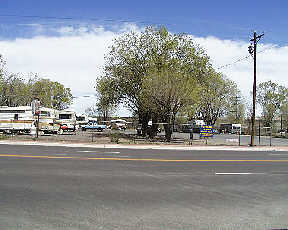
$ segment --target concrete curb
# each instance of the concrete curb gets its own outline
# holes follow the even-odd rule
[[[107,144],[99,144],[77,143],[49,142],[17,141],[10,141],[4,140],[6,141],[0,141],[0,146],[1,144],[16,145],[31,145],[40,146],[75,147],[92,148],[125,149],[123,148],[132,149],[143,149],[176,150],[184,150],[189,151],[187,150],[208,151],[236,151],[288,151],[288,147],[264,146],[258,146],[253,147],[245,146],[190,146],[168,145],[139,145]]]

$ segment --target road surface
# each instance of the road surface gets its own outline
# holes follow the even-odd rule
[[[288,229],[288,152],[226,151],[185,151],[142,149],[107,149],[56,147],[9,145],[0,144],[0,229],[40,229],[44,230],[57,229],[117,229],[126,230],[145,229],[149,230],[204,229]]]

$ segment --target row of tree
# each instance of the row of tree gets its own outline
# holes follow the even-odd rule
[[[34,98],[39,98],[42,106],[61,110],[67,108],[72,102],[73,96],[72,98],[71,90],[58,82],[55,82],[44,78],[40,78],[36,75],[32,76],[27,80],[19,74],[9,73],[3,69],[5,64],[3,60],[0,55],[0,106],[19,106],[30,105]]]
[[[263,125],[267,127],[273,127],[273,122],[276,116],[279,115],[285,115],[285,117],[287,117],[288,113],[288,89],[285,87],[271,81],[265,81],[267,82],[260,83],[257,88],[257,103],[261,106],[262,112],[263,121]],[[287,120],[286,118],[285,124],[286,128],[288,128]]]
[[[106,120],[115,110],[120,103],[125,104],[138,119],[142,126],[142,133],[146,136],[149,120],[153,122],[151,137],[156,134],[159,123],[163,123],[167,141],[171,140],[171,126],[178,117],[186,117],[190,120],[195,119],[202,119],[208,124],[214,125],[219,117],[228,116],[234,123],[242,123],[244,116],[245,106],[240,96],[240,91],[235,83],[222,74],[213,69],[209,57],[201,47],[194,43],[190,36],[183,34],[171,34],[164,27],[159,28],[147,27],[142,33],[130,32],[116,38],[105,59],[104,74],[98,78],[96,88],[99,98],[97,105],[97,113]],[[33,75],[28,80],[20,74],[9,73],[4,70],[5,64],[0,54],[0,106],[16,106],[29,105],[35,96],[40,99],[42,106],[53,108],[61,110],[67,108],[72,102],[73,97],[69,88],[65,88],[62,84]],[[272,126],[276,116],[280,114],[288,115],[288,88],[269,81],[257,85],[257,102],[261,107],[265,126]]]
[[[156,135],[157,123],[164,123],[167,142],[171,137],[171,126],[177,117],[184,116],[190,119],[202,119],[208,124],[214,125],[219,117],[226,116],[236,123],[241,123],[246,115],[250,118],[251,109],[244,102],[241,97],[241,93],[236,84],[221,73],[214,70],[208,56],[203,49],[193,42],[190,36],[183,34],[171,34],[164,27],[159,28],[147,27],[142,33],[130,32],[115,39],[106,58],[104,73],[98,80],[96,87],[99,97],[97,105],[98,112],[106,120],[120,103],[125,104],[139,120],[142,125],[142,133],[146,135],[148,121],[152,120],[153,124],[151,136]],[[277,115],[282,114],[288,115],[288,89],[271,81],[267,81],[257,86],[257,103],[261,107],[264,126],[273,126],[273,121]]]
[[[148,27],[141,33],[130,32],[116,38],[106,58],[104,73],[98,80],[96,88],[99,95],[99,101],[97,105],[99,112],[106,116],[120,103],[124,103],[138,118],[142,126],[142,133],[145,135],[147,131],[148,121],[152,119],[153,125],[151,135],[155,135],[157,128],[157,123],[163,123],[165,130],[166,140],[170,142],[171,136],[171,126],[174,122],[177,115],[181,114],[193,118],[202,119],[209,124],[214,124],[219,117],[228,114],[232,109],[233,101],[240,93],[235,83],[213,69],[209,58],[203,49],[193,42],[190,36],[183,34],[170,34],[165,27],[158,28]]]

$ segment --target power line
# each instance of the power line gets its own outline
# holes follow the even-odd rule
[[[131,19],[127,18],[123,19],[103,18],[95,17],[79,17],[69,16],[65,17],[53,16],[29,15],[7,14],[6,14],[0,14],[0,17],[17,18],[35,19],[56,20],[70,21],[75,20],[81,20],[96,21],[110,23],[116,22],[125,23],[134,23],[148,25],[160,25],[175,26],[181,24],[181,25],[186,24],[196,23],[196,25],[202,25],[202,29],[203,28],[203,24],[209,24],[218,25],[226,26],[228,28],[239,31],[244,31],[251,30],[251,28],[249,27],[243,27],[236,25],[209,20],[198,20],[200,19],[185,20],[177,23],[173,22],[174,23],[168,22],[170,23],[164,22],[162,22],[167,20],[168,19],[163,19],[163,21],[161,22],[147,20]]]
[[[58,20],[84,20],[95,21],[116,22],[123,22],[121,23],[130,22],[135,22],[141,24],[159,24],[159,25],[163,24],[163,22],[159,22],[143,20],[125,19],[119,19],[105,18],[103,19],[95,17],[71,17],[73,16],[68,17],[50,16],[32,15],[28,15],[8,14],[0,14],[0,17],[20,18],[37,19]],[[236,29],[240,31],[245,31],[251,29],[248,27],[242,27],[235,25],[227,23],[222,23],[213,21],[214,24],[223,25],[224,25],[233,29]],[[184,23],[191,24],[191,22],[196,22],[200,24],[206,24],[211,22],[213,20],[206,20],[192,19],[192,21],[190,20],[182,20],[181,23],[182,24]],[[164,23],[167,25],[177,25],[174,23]]]
[[[98,21],[107,22],[114,23],[112,22],[128,23],[149,24],[160,25],[164,23],[149,21],[136,20],[128,19],[122,19],[102,18],[96,18],[92,17],[88,18],[84,17],[65,17],[49,16],[31,15],[27,15],[7,14],[0,14],[0,17],[6,17],[21,18],[36,19],[57,20],[62,20],[66,21],[79,20]],[[249,58],[250,58],[250,55],[247,55],[247,56],[240,58],[235,61],[231,63],[226,64],[216,68],[218,70],[232,66]],[[276,47],[278,45],[274,45],[256,53],[260,53],[265,52],[265,51]],[[37,23],[37,25],[51,25],[46,22],[45,24],[41,23]],[[165,23],[167,25],[175,25],[177,24]],[[21,23],[23,24],[16,24],[19,25],[26,25],[25,23]],[[225,25],[232,26],[231,24],[227,24]],[[77,23],[77,25],[82,25],[79,23]],[[33,24],[27,24],[28,25],[27,26],[31,25]],[[240,26],[236,28],[240,29]],[[242,31],[245,28],[241,28]],[[208,21],[203,21],[206,22]]]
[[[82,25],[79,21],[97,21],[105,24],[106,25],[110,23],[132,23],[144,25],[159,25],[174,26],[185,23],[189,24],[193,23],[197,23],[196,25],[200,26],[201,24],[212,24],[224,25],[228,28],[234,30],[234,29],[240,32],[244,31],[251,30],[250,27],[240,27],[240,26],[227,23],[217,22],[209,20],[203,20],[195,19],[183,21],[177,23],[174,21],[173,23],[169,22],[165,22],[165,18],[161,23],[160,21],[142,20],[141,19],[121,18],[115,19],[111,18],[89,17],[85,17],[65,16],[67,17],[61,16],[52,16],[30,15],[10,14],[0,14],[0,17],[5,18],[5,17],[10,18],[33,19],[55,20],[59,20],[58,22],[56,21],[53,23],[64,23],[68,21],[74,21],[73,26],[75,21],[78,21],[77,24]],[[50,26],[46,21],[45,23],[37,22],[36,25],[43,25]],[[21,24],[16,24],[19,26],[29,26],[29,22],[27,25],[21,21]],[[236,40],[240,38],[244,39],[243,35],[239,36],[239,32]],[[197,29],[203,28],[203,25],[202,26]],[[232,33],[235,34],[235,31]],[[2,22],[3,24],[3,19]],[[31,27],[31,22],[30,25]],[[246,35],[245,38],[246,40]]]
[[[233,65],[237,64],[237,63],[247,59],[250,58],[250,55],[248,55],[242,58],[238,59],[232,63],[231,63],[224,65],[221,66],[217,68],[217,70],[225,68]]]
[[[95,94],[91,94],[93,95],[83,95],[77,96],[73,96],[73,99],[88,98],[94,98],[98,96]]]
[[[150,21],[141,20],[123,19],[102,18],[93,18],[79,17],[65,17],[49,16],[31,15],[25,15],[7,14],[0,14],[0,17],[9,17],[20,18],[37,19],[56,20],[62,20],[66,21],[77,20],[99,21],[105,22],[109,22],[114,23],[112,22],[129,23],[148,24],[157,24],[159,25],[164,23]],[[167,25],[175,25],[170,23],[169,23],[165,23]]]
[[[233,62],[228,64],[223,65],[217,68],[217,70],[221,69],[237,64],[237,63],[245,60],[251,57],[252,56],[248,55],[242,58],[240,58]],[[266,48],[260,51],[257,51],[257,54],[262,53],[266,51],[277,47],[279,45],[273,45],[271,46]]]

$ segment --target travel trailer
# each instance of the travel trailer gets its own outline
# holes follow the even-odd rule
[[[220,124],[220,128],[219,129],[220,133],[226,133],[237,134],[241,134],[241,124]]]
[[[32,108],[29,106],[10,107],[6,106],[1,106],[0,109],[0,130],[1,132],[10,133],[21,133],[19,132],[25,133],[29,133],[31,128],[34,124],[35,120],[32,112]]]
[[[38,119],[37,115],[33,115],[32,108],[31,106],[26,106],[12,107],[2,106],[0,109],[0,131],[7,133],[30,133],[32,127],[36,127]],[[60,125],[56,123],[56,110],[43,107],[39,107],[39,130],[40,134],[47,133],[59,133],[60,129]]]
[[[73,131],[73,133],[76,129],[76,113],[73,111],[65,110],[61,110],[63,111],[58,111],[56,114],[56,123],[60,125],[60,128],[64,131]]]
[[[88,118],[89,117],[85,114],[76,114],[76,124],[77,128],[81,128],[83,126],[87,125],[89,121]]]
[[[49,108],[41,107],[39,109],[40,113],[39,114],[39,131],[43,133],[48,133],[61,134],[62,132],[60,128],[60,124],[56,123],[56,118],[57,110]],[[37,121],[37,116],[35,118]]]
[[[88,123],[97,123],[98,119],[95,117],[88,117]]]

